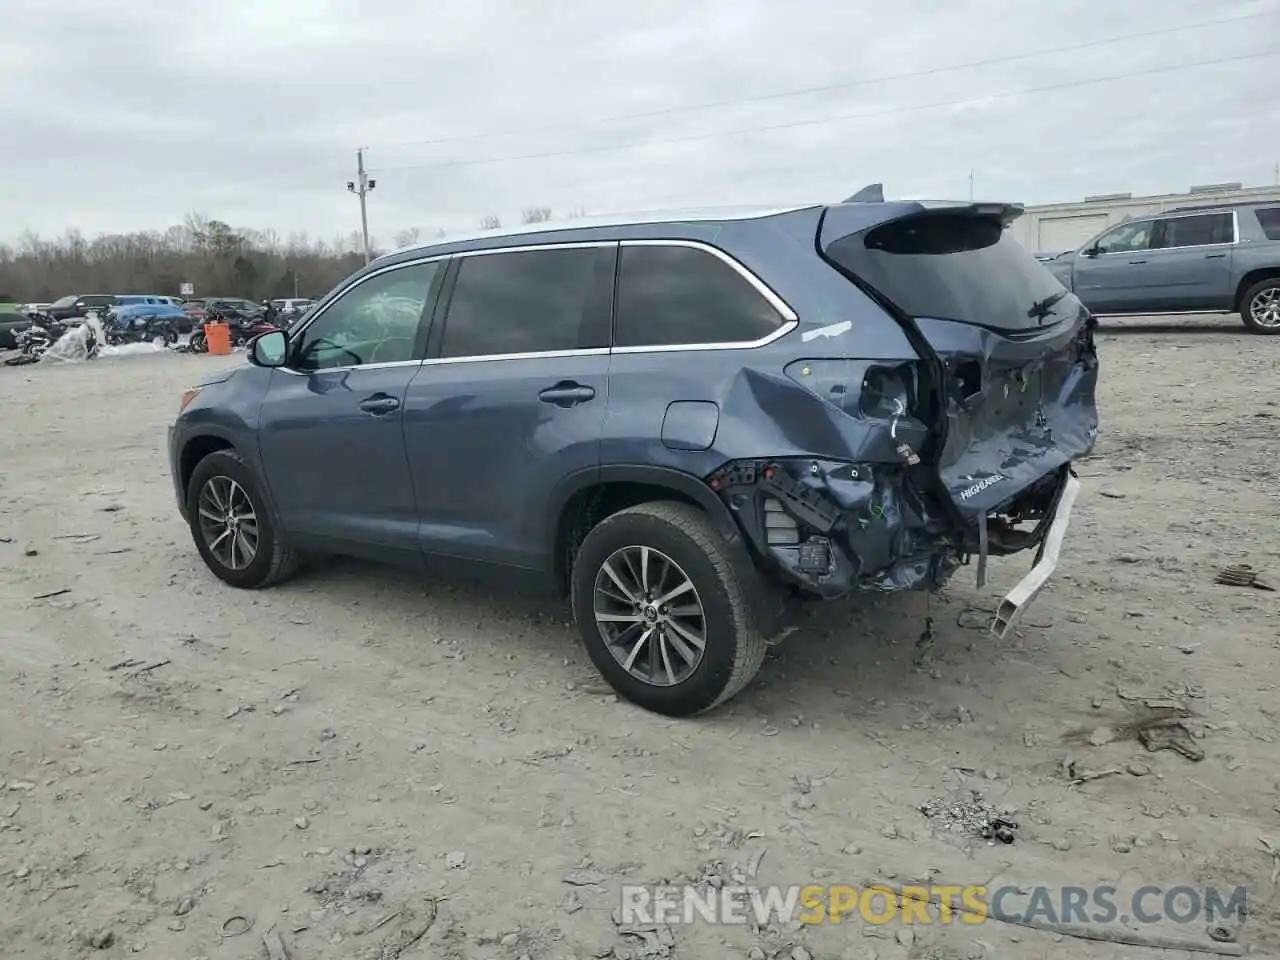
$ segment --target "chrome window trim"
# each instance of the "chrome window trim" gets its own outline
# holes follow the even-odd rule
[[[372,272],[343,288],[305,322],[289,339],[302,335],[306,329],[352,289],[370,279],[398,269],[430,262],[506,253],[585,248],[606,248],[616,246],[664,246],[696,249],[709,253],[725,263],[757,291],[784,320],[774,332],[755,341],[747,341],[591,348],[435,358],[326,368],[318,371],[300,371],[284,366],[275,369],[297,376],[338,373],[354,370],[386,369],[411,366],[436,366],[485,362],[542,359],[558,359],[615,354],[640,354],[675,352],[755,349],[770,344],[792,332],[800,325],[798,316],[788,303],[751,270],[730,254],[708,242],[688,239],[624,239],[568,241],[533,244],[521,244],[432,255],[390,265]]]
[[[1137,217],[1116,224],[1108,228],[1078,252],[1082,251],[1120,227],[1141,223],[1150,223],[1154,233],[1154,228],[1159,222],[1196,216],[1213,216],[1228,212],[1232,215],[1233,239],[1229,241],[1173,247],[1147,247],[1140,250],[1103,252],[1097,256],[1133,256],[1139,254],[1155,253],[1166,250],[1184,250],[1231,246],[1240,242],[1238,208],[1233,208],[1229,211],[1218,209],[1194,210],[1153,214],[1143,217]]]
[[[442,358],[429,358],[420,362],[425,366],[439,366],[453,364],[463,364],[493,361],[528,360],[537,359],[553,359],[592,356],[607,356],[611,352],[609,348],[583,348],[567,350],[516,353]]]
[[[423,360],[409,360],[407,361],[393,361],[356,365],[349,365],[337,367],[329,367],[313,371],[301,371],[288,367],[283,366],[272,368],[291,375],[305,377],[354,371],[388,369],[400,367],[416,367],[422,365]]]
[[[533,252],[567,249],[595,249],[617,246],[620,241],[614,240],[604,241],[600,240],[565,241],[520,245],[514,245],[499,247],[457,251],[448,256],[458,259],[494,254],[505,254],[528,251]]]

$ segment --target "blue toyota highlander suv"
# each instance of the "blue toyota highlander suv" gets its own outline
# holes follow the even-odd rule
[[[453,239],[384,256],[350,277],[286,332],[266,333],[251,344],[248,365],[223,372],[186,391],[168,442],[178,502],[200,554],[215,575],[235,587],[261,588],[293,572],[300,553],[345,554],[430,568],[466,562],[484,569],[534,572],[567,595],[592,662],[621,694],[652,711],[687,716],[726,701],[750,681],[799,598],[838,598],[854,592],[935,589],[972,559],[981,586],[988,557],[1034,550],[1033,568],[1005,600],[993,629],[1001,634],[1053,570],[1079,484],[1070,466],[1095,443],[1097,362],[1091,314],[1005,230],[1022,209],[1005,204],[844,203],[748,212],[700,212],[573,223]]]

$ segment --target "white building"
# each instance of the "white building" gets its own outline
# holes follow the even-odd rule
[[[1032,253],[1048,253],[1075,249],[1106,228],[1129,218],[1161,212],[1175,208],[1211,205],[1234,202],[1280,202],[1280,186],[1244,188],[1240,182],[1193,187],[1188,193],[1138,197],[1126,193],[1087,197],[1082,201],[1026,207],[1026,213],[1013,223],[1010,228],[1023,245]]]

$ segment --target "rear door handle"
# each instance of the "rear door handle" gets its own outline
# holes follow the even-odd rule
[[[1220,252],[1218,253],[1211,253],[1206,255],[1205,259],[1221,259],[1226,257],[1226,252]]]
[[[1147,263],[1147,259],[1136,259],[1128,261],[1131,264],[1143,264]]]
[[[374,416],[380,416],[396,411],[400,406],[400,401],[396,398],[383,393],[377,393],[360,402],[360,409]]]
[[[596,394],[594,388],[571,381],[561,381],[554,386],[543,390],[539,394],[539,398],[544,402],[566,407],[592,400]]]

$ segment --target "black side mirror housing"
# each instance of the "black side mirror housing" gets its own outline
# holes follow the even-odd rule
[[[249,344],[247,354],[249,362],[254,365],[267,368],[283,367],[287,359],[288,347],[288,339],[283,330],[273,330],[261,334],[253,339]]]

